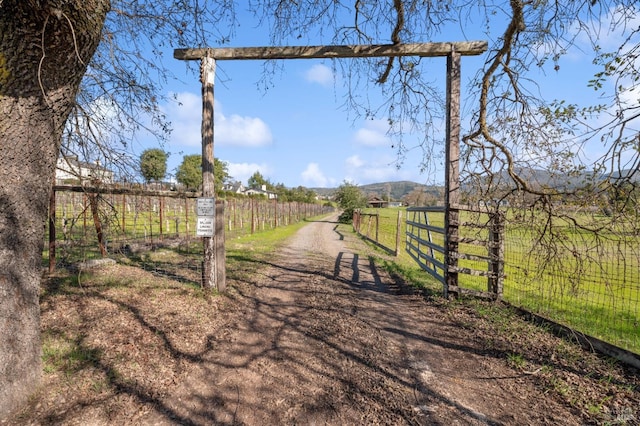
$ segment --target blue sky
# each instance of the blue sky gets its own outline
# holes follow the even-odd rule
[[[346,181],[360,185],[386,181],[410,180],[421,183],[441,183],[443,179],[442,160],[437,160],[430,170],[421,173],[422,151],[417,148],[410,151],[401,165],[397,163],[396,151],[387,135],[386,117],[378,117],[373,120],[357,119],[342,107],[344,92],[341,75],[334,75],[330,60],[305,59],[280,61],[281,68],[274,74],[266,91],[258,87],[263,70],[263,61],[217,61],[215,90],[215,156],[228,164],[230,175],[244,183],[257,170],[273,183],[283,183],[289,187],[335,187]],[[201,153],[200,129],[201,121],[200,83],[196,75],[187,72],[185,62],[175,60],[174,71],[185,83],[171,83],[166,89],[168,95],[175,95],[179,102],[169,101],[162,106],[174,129],[169,141],[163,148],[171,153],[167,167],[172,174],[184,155]],[[591,57],[576,53],[561,58],[559,70],[534,76],[543,93],[552,98],[565,98],[572,102],[591,94],[584,84],[594,73]],[[243,32],[229,45],[236,47],[264,46],[266,38],[260,30],[243,25]],[[483,56],[462,58],[463,101],[466,91],[464,84],[482,65],[487,58]],[[446,58],[433,58],[431,67],[434,71],[433,79],[442,80],[445,74]],[[459,31],[454,26],[451,32],[434,41],[463,41]],[[410,147],[418,145],[421,135],[405,134],[404,143]],[[372,85],[370,92],[361,95],[380,100],[380,91]],[[166,55],[172,57],[172,51]]]

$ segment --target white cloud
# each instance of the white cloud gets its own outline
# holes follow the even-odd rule
[[[272,140],[271,132],[267,124],[260,118],[243,116],[236,114],[225,116],[221,103],[214,101],[214,136],[216,145],[248,147],[262,146],[271,144]],[[171,138],[171,144],[176,147],[183,146],[201,146],[202,101],[200,96],[189,92],[182,92],[175,94],[177,102],[169,102],[162,107],[163,111],[172,125],[173,131]]]
[[[369,147],[391,146],[391,143],[387,135],[388,129],[388,123],[384,120],[367,120],[362,128],[357,130],[354,136],[354,142],[358,145]]]
[[[251,177],[258,170],[265,178],[271,173],[271,169],[268,165],[264,164],[250,163],[228,163],[228,172],[231,177],[235,180],[239,181],[246,185],[247,182],[249,177]]]
[[[368,182],[381,182],[385,181],[396,180],[398,175],[398,170],[391,166],[379,167],[374,166],[366,168],[361,171],[362,179]]]
[[[185,146],[192,147],[201,146],[201,116],[202,104],[201,97],[188,92],[184,92],[175,94],[176,100],[165,104],[162,109],[170,122],[173,130],[170,139],[170,145],[177,147]]]
[[[332,69],[324,65],[320,64],[316,64],[306,71],[305,75],[305,79],[310,82],[319,84],[323,86],[328,87],[332,85],[334,81],[334,77]]]
[[[222,145],[249,147],[255,147],[269,145],[272,141],[272,136],[269,128],[267,124],[259,118],[242,116],[235,114],[228,117],[223,114],[221,105],[216,102],[217,108],[214,109],[214,135],[216,142]]]
[[[306,186],[325,187],[328,185],[329,181],[321,170],[317,163],[309,163],[306,168],[301,174],[302,179]]]
[[[358,155],[354,155],[349,157],[345,160],[345,164],[347,168],[348,169],[356,169],[361,167],[365,164],[364,163],[361,158]]]
[[[345,180],[359,185],[388,181],[409,180],[417,180],[420,173],[419,170],[406,167],[398,169],[393,158],[386,155],[383,155],[374,160],[364,160],[357,155],[353,155],[345,160]]]

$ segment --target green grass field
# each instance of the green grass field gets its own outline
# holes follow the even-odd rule
[[[590,233],[578,230],[562,223],[555,225],[553,237],[537,235],[533,229],[507,221],[504,246],[505,259],[504,268],[505,272],[503,300],[546,317],[579,331],[636,353],[640,353],[640,243],[637,236],[622,237],[613,233],[600,235],[597,239]],[[378,236],[381,244],[391,248],[395,247],[398,211],[402,213],[401,242],[397,263],[406,267],[415,262],[405,251],[406,211],[402,209],[366,209],[364,213],[376,213],[380,215]],[[476,290],[487,291],[487,278],[461,274],[459,278],[461,287]],[[461,236],[486,239],[488,235],[486,229],[464,226],[460,230]],[[460,244],[460,252],[469,254],[487,256],[487,248],[466,244]],[[489,263],[475,260],[459,260],[459,266],[486,271]],[[488,219],[484,216],[465,212],[461,217],[461,223],[486,223]],[[444,213],[429,213],[429,220],[432,225],[443,226]],[[433,234],[435,243],[443,244],[443,235]]]

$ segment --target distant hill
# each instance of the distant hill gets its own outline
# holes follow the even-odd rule
[[[441,193],[443,187],[439,186],[429,186],[410,181],[400,181],[396,182],[385,182],[362,185],[357,185],[365,195],[374,195],[382,198],[389,194],[392,200],[400,201],[406,195],[416,190],[436,194]],[[337,188],[309,188],[321,196],[331,196],[336,192]]]
[[[421,184],[411,181],[399,181],[395,182],[385,182],[368,184],[358,186],[365,195],[374,195],[380,198],[385,198],[388,192],[392,200],[401,201],[407,195],[417,190],[441,198],[444,190],[444,186],[428,185]],[[569,177],[562,175],[554,174],[544,170],[534,169],[518,169],[517,171],[523,178],[529,182],[544,186],[562,189],[568,189],[583,185],[586,181],[594,181],[593,173],[585,172],[580,175]],[[635,182],[640,182],[640,172],[632,170],[623,170],[619,172],[611,175],[610,178],[614,179],[626,176],[632,176],[631,180]],[[309,188],[317,194],[324,197],[333,195],[338,188]],[[510,178],[506,172],[503,172],[497,176],[498,181],[506,182],[510,182]],[[609,176],[599,175],[596,181],[608,178]],[[461,188],[463,191],[471,189],[463,183]]]
[[[564,175],[556,172],[554,173],[544,170],[528,168],[521,168],[515,170],[522,178],[528,182],[546,187],[555,188],[561,190],[569,190],[577,188],[589,183],[595,183],[607,179],[618,179],[628,177],[634,182],[640,182],[640,173],[631,169],[627,169],[612,173],[611,175],[603,175],[605,174],[596,175],[592,172],[585,172],[571,176]],[[499,179],[503,182],[510,182],[511,179],[506,171],[499,174]]]

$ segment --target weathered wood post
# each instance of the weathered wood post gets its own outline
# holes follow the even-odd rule
[[[164,228],[163,224],[164,218],[164,197],[160,196],[159,199],[159,239],[163,241],[164,235]]]
[[[275,226],[273,227],[277,228],[279,225],[279,219],[278,214],[279,216],[278,207],[278,202],[277,198],[275,199],[274,200],[274,207],[275,221],[274,219]]]
[[[402,215],[402,211],[400,210],[398,211],[397,220],[396,233],[395,250],[394,254],[395,256],[399,256],[399,252],[401,233]]]
[[[202,196],[206,198],[211,198],[215,197],[214,180],[214,90],[215,72],[216,64],[215,59],[206,56],[201,58],[200,78],[202,86],[202,98],[203,106],[201,131],[202,135]],[[214,236],[203,236],[203,249],[204,253],[203,266],[203,282],[202,284],[205,289],[211,289],[218,288],[217,277],[216,246],[215,241],[215,229]]]
[[[90,206],[95,227],[101,256],[103,258],[107,256],[107,252],[105,244],[104,239],[103,227],[99,215],[99,194],[95,193],[90,193],[89,198]]]
[[[216,264],[216,287],[219,292],[224,292],[226,289],[226,274],[225,243],[225,200],[216,200],[215,203],[214,230],[214,235],[215,255],[214,259]]]
[[[446,97],[447,110],[446,121],[445,180],[445,260],[443,295],[446,299],[450,292],[458,293],[458,252],[459,230],[459,157],[460,123],[460,55],[453,47],[447,58]]]
[[[501,299],[503,292],[504,270],[504,214],[496,209],[491,215],[489,234],[489,256],[490,260],[489,265],[488,292],[494,295],[497,300]]]
[[[185,195],[184,199],[184,203],[185,223],[186,236],[187,244],[187,248],[189,248],[190,244],[190,237],[189,216],[189,206],[188,199]]]
[[[255,233],[256,225],[257,217],[256,219],[255,206],[255,200],[252,198],[250,198],[250,202],[251,220],[251,234]]]
[[[376,213],[375,220],[375,241],[378,242],[379,242],[379,213]]]
[[[88,200],[87,195],[85,192],[83,195],[83,213],[82,211],[83,219],[83,238],[86,238],[87,232],[87,218]]]
[[[122,197],[121,211],[122,213],[121,224],[122,232],[126,240],[126,194],[124,193],[123,192]]]

